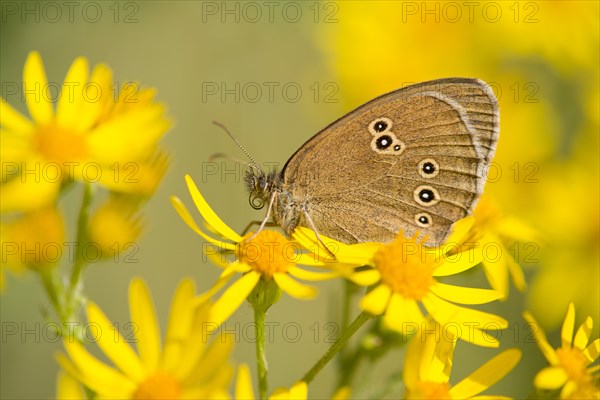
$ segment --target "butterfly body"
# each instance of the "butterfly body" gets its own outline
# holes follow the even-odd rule
[[[297,226],[304,226],[345,243],[354,243],[372,241],[389,242],[402,230],[407,236],[419,231],[429,246],[442,244],[449,234],[452,224],[470,213],[483,189],[489,165],[494,154],[499,131],[499,114],[496,100],[489,86],[479,79],[449,78],[409,86],[376,98],[339,119],[308,140],[288,161],[281,172],[266,173],[255,169],[250,170],[247,177],[247,185],[252,197],[270,205],[275,223],[290,235]]]

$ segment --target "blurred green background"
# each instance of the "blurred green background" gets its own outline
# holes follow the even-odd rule
[[[202,260],[201,240],[183,224],[169,203],[169,196],[176,195],[192,206],[182,176],[190,173],[215,211],[238,231],[264,214],[249,207],[240,174],[208,174],[210,155],[219,152],[243,158],[236,146],[211,121],[216,120],[225,124],[259,163],[283,163],[309,137],[338,117],[376,96],[414,82],[452,76],[478,77],[490,83],[499,97],[501,113],[501,136],[496,161],[502,175],[486,188],[506,211],[539,230],[544,241],[534,263],[524,265],[531,289],[523,295],[513,289],[510,300],[490,308],[517,324],[522,324],[519,313],[527,307],[550,330],[558,328],[570,300],[576,301],[579,322],[588,313],[599,323],[598,208],[598,126],[599,10],[597,1],[525,1],[467,2],[358,1],[234,2],[166,1],[130,2],[74,2],[73,9],[63,3],[2,1],[0,37],[2,96],[16,108],[26,114],[20,94],[8,94],[7,83],[21,82],[23,63],[31,49],[41,52],[49,81],[60,83],[75,57],[86,56],[92,64],[105,62],[112,68],[116,82],[135,81],[158,89],[158,100],[167,104],[175,125],[163,141],[171,156],[171,167],[156,194],[144,209],[146,225],[134,263],[101,262],[88,268],[85,279],[86,292],[114,321],[128,322],[127,289],[131,276],[143,276],[152,290],[161,323],[164,328],[171,296],[182,276],[194,277],[200,291],[210,288],[220,270]],[[40,311],[48,303],[35,274],[9,275],[2,299],[1,398],[53,398],[57,367],[52,357],[61,344],[49,342],[37,327],[45,323]],[[320,284],[321,296],[314,302],[301,302],[286,297],[270,311],[267,319],[280,324],[268,346],[271,387],[291,385],[327,348],[328,321],[335,321],[341,282]],[[531,379],[545,363],[535,344],[523,343],[522,325],[510,325],[516,330],[507,330],[502,347],[522,346],[526,360],[491,392],[523,397],[532,392]],[[254,364],[254,344],[243,338],[244,325],[252,321],[252,310],[244,305],[226,325],[243,333],[235,352],[236,360]],[[458,345],[455,379],[469,373],[497,351]],[[369,382],[378,382],[378,374],[400,370],[401,352],[394,352],[372,371],[362,370]],[[322,398],[332,391],[333,370],[327,369],[309,388],[310,397]],[[73,190],[62,203],[72,238],[81,193]],[[297,341],[286,340],[284,329],[287,325],[291,336],[298,326],[303,331]],[[6,323],[19,325],[19,334],[6,334]],[[235,170],[234,162],[218,163],[219,171]],[[369,396],[365,388],[356,395]]]

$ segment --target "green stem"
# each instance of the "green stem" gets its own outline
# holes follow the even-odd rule
[[[86,182],[84,189],[82,203],[78,217],[77,225],[76,246],[75,257],[72,268],[69,287],[67,292],[66,305],[66,317],[71,318],[78,307],[80,294],[82,290],[82,273],[87,262],[83,252],[83,248],[88,239],[88,231],[90,208],[94,194],[92,185]]]
[[[340,372],[339,379],[338,388],[348,385],[351,382],[364,354],[362,346],[359,346],[352,354],[351,356],[347,355],[344,361],[345,368]]]
[[[57,277],[55,269],[44,269],[40,271],[40,277],[44,288],[53,306],[55,311],[58,315],[62,323],[63,317],[63,305],[61,301],[61,293],[62,287],[59,283]]]
[[[267,398],[268,385],[267,378],[267,364],[265,348],[265,327],[266,309],[255,304],[254,309],[255,328],[256,336],[256,342],[257,364],[259,384],[259,398],[263,400]]]
[[[344,295],[342,307],[341,322],[341,331],[343,332],[348,326],[350,322],[350,313],[352,305],[352,299],[354,294],[357,290],[357,285],[352,282],[348,280],[344,280]],[[344,367],[345,361],[347,357],[347,351],[346,346],[340,350],[339,365],[341,371]]]
[[[372,318],[372,315],[364,311],[357,316],[357,317],[343,332],[339,338],[317,362],[304,376],[302,380],[307,383],[310,383],[316,376],[327,364],[345,345],[354,334],[361,327]]]

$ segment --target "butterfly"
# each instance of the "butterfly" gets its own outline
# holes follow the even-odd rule
[[[245,180],[252,204],[268,204],[267,215],[259,231],[272,214],[274,223],[289,235],[299,226],[310,228],[316,232],[348,244],[364,242],[391,242],[401,230],[409,238],[418,231],[427,246],[439,246],[449,237],[453,223],[470,214],[483,190],[499,136],[499,112],[497,100],[490,86],[478,79],[448,78],[407,86],[374,99],[335,121],[308,140],[291,156],[281,171],[264,172],[257,164],[247,170]]]

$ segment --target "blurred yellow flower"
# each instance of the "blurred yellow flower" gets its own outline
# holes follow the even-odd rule
[[[0,104],[2,175],[0,212],[31,210],[54,203],[63,184],[75,181],[98,183],[114,191],[147,195],[152,194],[164,174],[166,165],[160,162],[161,155],[156,144],[170,127],[170,123],[165,116],[165,107],[153,101],[154,91],[149,89],[139,90],[135,84],[125,84],[116,96],[112,90],[112,73],[106,65],[98,64],[89,76],[88,62],[83,56],[76,59],[68,71],[54,110],[47,79],[40,55],[34,51],[29,54],[24,66],[23,81],[27,107],[33,121],[26,118],[3,99]]]
[[[68,374],[61,370],[57,376],[56,393],[56,400],[82,400],[87,398],[83,386],[72,376]]]
[[[142,222],[137,214],[139,202],[130,196],[122,196],[113,194],[94,212],[90,219],[89,226],[89,239],[99,250],[101,255],[105,257],[114,257],[129,250],[137,248],[136,242],[142,231]]]
[[[325,264],[309,254],[300,252],[301,247],[283,237],[280,233],[270,230],[263,230],[256,235],[251,233],[242,238],[220,219],[208,204],[189,175],[186,175],[185,179],[192,198],[208,229],[226,240],[215,239],[200,229],[189,212],[178,197],[171,197],[172,204],[183,220],[191,229],[210,243],[211,247],[204,249],[205,254],[216,264],[225,269],[220,277],[210,290],[201,297],[211,297],[225,286],[236,273],[241,273],[242,277],[228,287],[212,307],[212,320],[218,324],[224,322],[244,301],[261,280],[265,282],[274,281],[279,288],[291,296],[300,299],[313,299],[317,293],[315,288],[298,282],[295,278],[311,281],[328,280],[340,275],[334,271],[317,272],[300,268],[295,264],[303,264],[321,268]],[[235,252],[236,260],[229,264],[223,257],[224,252]]]
[[[568,204],[574,198],[586,200],[578,202],[576,208],[559,206],[550,218],[539,215],[539,223],[549,239],[544,243],[544,251],[541,255],[541,267],[533,277],[528,291],[527,308],[536,316],[536,320],[547,330],[555,330],[560,326],[564,318],[564,311],[572,301],[580,314],[591,315],[600,315],[600,270],[599,266],[600,254],[600,211],[598,190],[592,190],[592,182],[598,182],[598,159],[589,154],[577,165],[566,165],[553,167],[549,172],[555,179],[545,185],[547,193],[534,200],[545,210],[549,210],[552,206]],[[598,335],[598,325],[593,330]]]
[[[315,39],[321,47],[339,83],[343,111],[348,111],[374,97],[412,83],[453,76],[481,78],[490,84],[498,99],[501,117],[501,136],[488,178],[486,193],[492,195],[500,210],[535,228],[543,240],[543,251],[537,251],[535,240],[526,240],[515,260],[522,265],[532,259],[541,265],[531,282],[529,303],[543,325],[549,327],[559,326],[562,316],[557,312],[573,300],[578,308],[596,316],[599,311],[599,238],[598,197],[599,99],[598,92],[599,2],[581,1],[471,2],[438,1],[434,2],[375,1],[336,1],[338,23],[320,24]],[[524,287],[521,268],[508,256],[494,264],[486,263],[486,272],[492,286],[507,296],[510,275],[518,289]],[[489,227],[488,233],[501,234],[498,225]]]
[[[600,367],[597,363],[600,356],[600,337],[590,342],[590,336],[593,326],[593,320],[589,315],[575,333],[575,306],[570,302],[561,331],[561,347],[555,350],[548,341],[543,331],[530,313],[525,311],[524,316],[530,325],[531,329],[540,349],[550,365],[539,372],[534,379],[534,384],[536,388],[548,390],[560,390],[560,399],[600,399]]]
[[[447,250],[458,249],[463,236],[473,220],[469,218],[456,223],[454,230],[447,243],[453,245],[447,248],[427,248],[417,240],[418,234],[411,238],[406,238],[401,231],[394,241],[388,244],[374,243],[365,243],[354,245],[346,245],[336,242],[336,257],[342,265],[360,265],[372,267],[344,273],[355,284],[373,287],[360,301],[361,308],[374,315],[383,315],[383,320],[386,326],[404,334],[416,331],[426,323],[426,317],[423,313],[422,308],[436,321],[441,324],[438,328],[451,331],[462,340],[488,347],[498,347],[499,341],[484,331],[489,330],[499,330],[507,327],[507,321],[499,316],[460,306],[456,304],[485,304],[501,298],[501,294],[494,290],[456,286],[439,282],[439,277],[450,276],[470,269],[481,263],[481,252],[476,248],[468,248],[451,255]]]
[[[485,398],[503,399],[507,397],[495,396],[476,396],[493,385],[511,371],[517,364],[521,357],[521,352],[517,349],[505,350],[487,362],[475,371],[454,385],[449,384],[453,363],[453,355],[456,344],[456,338],[438,336],[421,331],[412,338],[405,358],[403,375],[406,388],[405,399],[456,399]]]
[[[129,346],[128,341],[94,303],[88,303],[87,310],[89,325],[97,327],[97,334],[90,333],[104,354],[116,367],[109,366],[88,352],[82,344],[70,338],[65,339],[64,344],[68,357],[61,353],[56,357],[64,371],[94,392],[100,398],[141,399],[228,398],[227,387],[231,379],[232,369],[228,361],[233,342],[226,336],[208,343],[206,327],[210,314],[210,303],[194,306],[195,289],[193,282],[188,279],[182,281],[176,291],[171,306],[169,322],[165,341],[162,347],[158,322],[149,290],[141,279],[133,279],[130,285],[129,297],[134,339],[137,344],[137,353]]]
[[[0,285],[4,285],[3,271],[6,266],[15,272],[22,271],[25,267],[38,270],[58,265],[62,257],[66,254],[64,221],[59,211],[53,207],[47,207],[23,215],[8,222],[0,224],[0,239],[2,251],[2,269],[0,269]]]
[[[484,194],[480,199],[473,214],[475,223],[465,237],[464,241],[477,243],[482,252],[482,265],[491,287],[501,293],[504,300],[509,294],[509,274],[518,291],[524,291],[527,287],[523,271],[519,263],[539,263],[538,256],[539,246],[536,231],[523,222],[514,217],[503,215],[495,201],[488,195]]]
[[[238,368],[235,392],[235,400],[252,400],[256,399],[252,385],[250,373],[248,366],[242,363]],[[275,389],[269,397],[270,400],[307,400],[307,383],[300,381],[291,386],[289,389],[283,388]]]

